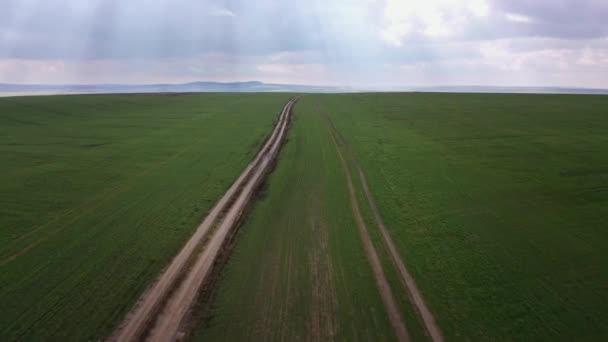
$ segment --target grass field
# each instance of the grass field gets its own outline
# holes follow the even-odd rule
[[[414,342],[428,339],[389,256],[364,195],[354,159],[360,163],[381,214],[398,249],[433,312],[447,340],[608,340],[608,121],[608,97],[561,95],[413,94],[306,94],[297,104],[288,137],[275,168],[239,230],[230,255],[210,293],[196,310],[192,340],[392,340],[396,339],[358,230],[351,199],[357,203],[402,317]],[[0,279],[0,340],[96,340],[106,336],[189,236],[204,215],[254,155],[290,94],[208,94],[179,96],[67,96],[0,99]],[[356,194],[350,197],[345,171],[350,171]]]
[[[288,94],[209,94],[177,96],[67,96],[8,98],[0,99],[0,164],[3,168],[0,189],[0,340],[97,340],[107,335],[147,285],[160,271],[194,229],[206,212],[237,176],[256,152],[288,98]]]
[[[312,102],[305,97],[296,106],[288,141],[281,154],[276,169],[255,208],[241,229],[234,250],[216,287],[217,291],[193,339],[214,341],[265,340],[328,340],[333,338],[340,340],[392,340],[394,336],[378,293],[371,270],[362,250],[349,203],[344,174],[327,128]]]
[[[607,205],[608,193],[608,98],[588,96],[413,94],[348,94],[340,95],[308,95],[298,103],[289,142],[262,198],[241,230],[237,243],[196,332],[194,340],[325,339],[330,335],[338,340],[394,339],[357,236],[335,148],[319,112],[327,112],[342,136],[346,139],[363,168],[384,220],[448,340],[602,340],[608,336],[608,258]],[[384,254],[383,263],[414,341],[426,338]],[[382,253],[383,246],[368,212],[364,213],[376,248]],[[365,212],[364,198],[360,193],[357,200]],[[322,277],[318,286],[320,272],[334,275]]]
[[[365,172],[384,219],[448,339],[461,340],[573,340],[602,340],[608,338],[608,156],[608,97],[595,96],[434,94],[383,94],[349,95],[315,95],[312,99],[330,114],[338,129],[351,145]]]

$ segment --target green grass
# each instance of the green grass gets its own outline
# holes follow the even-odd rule
[[[319,102],[351,145],[365,172],[381,212],[402,254],[449,340],[602,340],[608,338],[608,209],[608,96],[451,94],[345,94],[312,96],[309,100]]]
[[[552,95],[425,94],[306,95],[295,107],[295,119],[275,170],[239,232],[233,250],[191,337],[203,340],[390,340],[395,339],[358,235],[349,201],[344,172],[326,124],[316,106],[327,112],[363,167],[383,218],[448,340],[606,340],[608,334],[608,97]],[[289,94],[208,94],[181,96],[65,96],[0,99],[0,340],[96,340],[106,336],[186,239],[204,215],[254,155]],[[391,266],[354,174],[359,205],[413,339],[424,339],[420,325]]]
[[[394,340],[394,335],[361,244],[350,205],[344,172],[325,123],[306,95],[296,106],[287,144],[283,148],[276,168],[255,207],[240,230],[234,250],[221,275],[210,303],[200,319],[192,340],[224,341],[261,340],[331,340],[368,340],[373,341]]]
[[[135,301],[141,292],[161,270],[189,236],[207,211],[237,176],[256,152],[288,98],[289,94],[206,94],[181,96],[67,96],[7,98],[0,99],[0,163],[2,170],[0,183],[0,340],[96,340],[105,337]]]

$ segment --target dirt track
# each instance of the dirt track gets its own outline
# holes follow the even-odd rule
[[[180,327],[194,302],[201,287],[211,272],[212,267],[228,236],[235,226],[257,187],[267,173],[282,144],[296,98],[289,101],[282,111],[278,121],[270,137],[255,158],[246,168],[239,177],[212,209],[190,239],[154,284],[146,291],[115,333],[109,339],[115,341],[137,341],[145,338],[154,341],[172,341],[178,338]],[[195,262],[197,249],[223,214],[221,221]],[[194,262],[193,267],[186,269]]]
[[[398,252],[392,239],[379,213],[367,184],[365,176],[357,162],[357,167],[361,182],[366,198],[371,209],[375,220],[379,228],[386,246],[393,262],[399,273],[401,280],[408,291],[415,308],[420,316],[429,335],[434,342],[440,342],[444,341],[441,331],[432,313],[426,304],[423,297],[416,284],[413,277],[408,271]]]
[[[390,322],[399,341],[409,341],[410,338],[396,301],[385,274],[378,254],[370,238],[368,230],[361,214],[351,174],[347,162],[342,154],[335,137],[335,132],[329,127],[332,140],[335,146],[346,176],[352,210],[357,224],[360,237],[366,254],[374,275],[380,294],[382,300],[386,308]]]
[[[444,340],[441,330],[417,286],[413,277],[409,272],[400,256],[398,251],[382,218],[376,205],[370,190],[364,173],[359,163],[352,152],[349,145],[340,134],[335,126],[327,114],[323,113],[324,116],[329,125],[333,135],[344,145],[350,159],[354,162],[366,199],[371,210],[375,221],[381,233],[385,245],[388,251],[392,261],[399,274],[402,284],[407,290],[409,296],[418,314],[422,320],[425,328],[432,341],[437,342],[443,342]]]

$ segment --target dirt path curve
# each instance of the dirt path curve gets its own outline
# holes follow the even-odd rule
[[[371,266],[380,294],[382,300],[387,310],[390,322],[399,341],[410,341],[409,335],[395,299],[385,274],[378,254],[372,242],[367,228],[362,216],[358,203],[356,193],[349,168],[337,142],[334,131],[328,127],[332,139],[343,167],[346,176],[352,210],[357,224],[360,237],[369,262]]]
[[[147,290],[110,339],[114,341],[137,341],[145,337],[150,328],[153,332],[147,338],[156,341],[171,341],[176,339],[179,328],[191,306],[200,288],[207,276],[229,233],[235,225],[257,186],[267,172],[272,161],[276,156],[281,145],[288,125],[292,107],[298,98],[289,101],[282,111],[278,121],[270,137],[255,158],[216,204],[191,237],[154,284]],[[210,230],[225,211],[226,215],[189,272],[186,269],[194,257],[195,252]],[[157,316],[159,329],[153,326]],[[186,278],[179,284],[181,278]]]
[[[399,274],[402,284],[407,290],[410,298],[418,314],[421,318],[428,334],[434,342],[443,342],[444,338],[440,328],[436,321],[434,316],[425,301],[412,276],[407,269],[383,220],[376,205],[370,190],[364,173],[358,161],[355,157],[349,145],[341,135],[327,114],[323,114],[339,140],[345,146],[351,160],[354,161],[367,202],[372,212],[375,221],[380,231],[385,245],[391,257],[391,259]]]

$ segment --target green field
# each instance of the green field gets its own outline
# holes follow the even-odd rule
[[[231,253],[212,287],[197,306],[192,324],[192,340],[374,340],[396,340],[358,232],[345,172],[350,169],[359,207],[404,321],[414,342],[428,339],[387,252],[356,173],[356,161],[361,165],[381,214],[403,258],[433,312],[447,340],[608,340],[608,97],[575,95],[413,94],[307,94],[296,104],[289,134],[275,168],[247,214],[233,242]],[[67,96],[0,98],[0,290],[0,340],[96,340],[107,336],[154,277],[158,274],[256,152],[290,94],[207,94],[179,96]],[[346,169],[338,155],[346,156]]]
[[[393,339],[356,232],[336,151],[320,112],[327,112],[361,164],[385,222],[448,340],[601,340],[608,337],[608,232],[606,228],[608,217],[608,97],[585,96],[415,94],[348,94],[340,95],[307,95],[298,103],[290,139],[262,197],[241,231],[232,255],[200,320],[195,340],[315,339],[319,321],[323,339],[330,335],[339,340]],[[394,292],[400,297],[403,315],[414,341],[426,338],[384,254],[383,263]],[[366,219],[377,249],[384,249],[368,211]],[[321,286],[315,284],[319,270],[334,274]],[[321,269],[315,267],[313,256],[320,251],[325,255]],[[359,195],[359,204],[365,209],[363,196]]]
[[[369,94],[318,96],[311,98],[330,114],[338,129],[351,145],[363,167],[384,219],[448,339],[461,340],[606,340],[608,333],[608,96],[451,94]]]
[[[217,291],[206,313],[201,318],[194,340],[223,341],[256,340],[321,341],[333,338],[340,340],[393,340],[394,336],[378,293],[371,270],[361,247],[349,201],[344,173],[327,126],[312,102],[305,96],[296,106],[289,139],[282,152],[277,167],[254,210],[242,228],[230,259],[220,280],[216,285]]]
[[[256,152],[288,98],[289,94],[245,94],[235,95],[210,94],[177,96],[66,96],[0,98],[0,164],[3,168],[0,185],[0,340],[95,340],[105,337],[124,315],[150,281],[157,275],[192,232],[206,212],[234,180]]]

